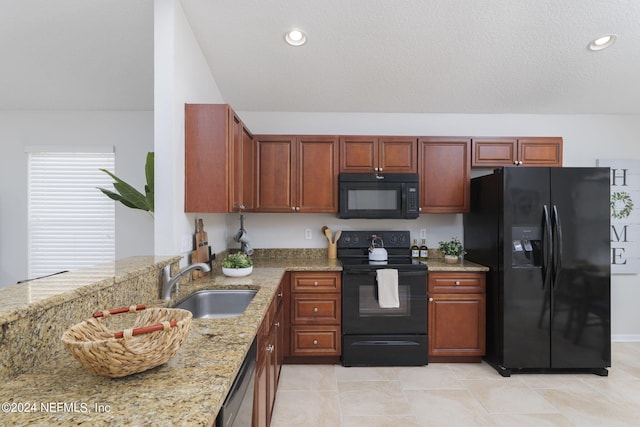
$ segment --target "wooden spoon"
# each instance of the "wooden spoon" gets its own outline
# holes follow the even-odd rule
[[[342,231],[341,230],[337,230],[339,231],[336,231],[333,241],[333,243],[338,243],[336,242],[340,239]]]
[[[326,237],[331,244],[332,240],[332,234],[331,229],[325,226],[324,228],[323,226],[323,231]]]

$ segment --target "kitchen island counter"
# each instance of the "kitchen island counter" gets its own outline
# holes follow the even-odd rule
[[[237,317],[222,319],[193,319],[189,336],[176,355],[165,364],[144,372],[121,378],[114,379],[97,376],[84,369],[66,350],[52,351],[52,357],[25,373],[5,381],[2,387],[3,412],[0,416],[3,425],[92,425],[171,425],[175,426],[212,425],[284,275],[286,271],[322,270],[341,271],[340,263],[325,258],[311,259],[304,257],[287,256],[274,261],[258,259],[250,277],[228,278],[218,274],[211,274],[181,286],[178,295],[173,295],[170,305],[200,289],[225,289],[242,288],[259,290],[243,314]],[[145,301],[149,307],[166,305],[165,300]],[[56,345],[63,346],[57,336]],[[91,313],[86,313],[85,318],[90,317]]]

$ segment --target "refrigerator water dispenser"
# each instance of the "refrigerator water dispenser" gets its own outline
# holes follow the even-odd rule
[[[542,229],[538,226],[514,226],[512,229],[512,266],[521,268],[534,267],[541,267],[542,259]]]

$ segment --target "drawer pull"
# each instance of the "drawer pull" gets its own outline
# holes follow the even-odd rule
[[[318,286],[318,282],[316,281],[314,281],[313,284],[313,286]]]
[[[315,345],[319,344],[318,343],[318,340],[315,340],[314,338],[313,343]]]
[[[455,285],[458,286],[462,283],[459,281],[455,281]]]
[[[316,307],[314,307],[313,310],[314,312],[318,312],[318,308]]]

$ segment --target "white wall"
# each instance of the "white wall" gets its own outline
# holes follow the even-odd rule
[[[114,146],[116,155],[116,174],[139,189],[145,184],[144,168],[146,153],[153,150],[153,113],[149,111],[124,112],[106,111],[0,111],[0,147],[2,151],[0,158],[0,287],[27,278],[27,260],[28,256],[27,237],[27,163],[26,146]],[[116,203],[116,259],[136,255],[153,255],[153,219],[145,212],[126,208]]]
[[[195,214],[184,214],[184,103],[224,103],[222,96],[197,43],[178,0],[156,0],[154,28],[155,34],[155,81],[154,85],[156,180],[155,253],[161,255],[187,254],[191,251],[182,251],[182,236],[191,236],[195,231]],[[225,214],[202,215],[213,251],[218,252],[224,250]],[[189,261],[184,257],[182,265]]]

